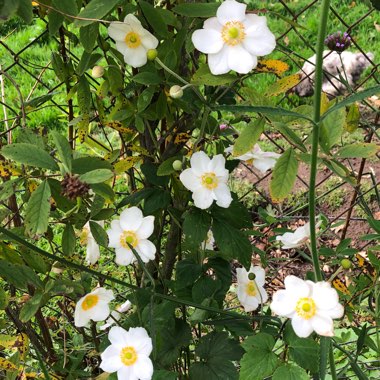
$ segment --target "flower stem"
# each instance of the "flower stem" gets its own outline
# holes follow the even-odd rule
[[[312,135],[311,165],[309,186],[309,207],[310,229],[310,243],[314,269],[315,277],[317,281],[323,280],[318,255],[316,233],[316,195],[315,191],[316,185],[317,161],[318,157],[319,137],[321,113],[321,95],[323,75],[322,68],[323,60],[324,38],[326,34],[328,15],[330,0],[322,0],[321,9],[321,16],[319,26],[317,45],[315,76],[314,103],[314,121]]]

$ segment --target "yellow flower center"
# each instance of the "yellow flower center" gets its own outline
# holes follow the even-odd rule
[[[125,366],[130,366],[134,364],[137,360],[138,357],[135,349],[131,346],[123,347],[120,353],[120,357],[122,362]]]
[[[139,241],[135,232],[127,230],[122,233],[120,237],[120,241],[121,245],[125,248],[130,249],[129,245],[130,245],[134,248],[137,246]]]
[[[89,232],[90,232],[88,228],[86,227],[84,227],[79,236],[80,242],[80,243],[82,246],[87,245],[88,241]]]
[[[255,283],[255,281],[249,281],[246,286],[246,293],[250,296],[257,296],[257,287]]]
[[[300,298],[297,303],[295,310],[298,315],[299,316],[304,319],[309,319],[313,317],[316,313],[316,306],[314,300],[311,298],[306,297],[304,298]]]
[[[202,185],[203,186],[210,190],[216,188],[218,185],[218,180],[215,174],[216,173],[211,172],[210,173],[206,173],[202,175],[201,179]]]
[[[222,32],[222,38],[223,40],[227,45],[234,46],[242,42],[246,36],[244,24],[238,21],[229,21],[224,25],[221,34]]]
[[[99,300],[99,298],[97,295],[93,295],[91,294],[86,296],[82,303],[82,309],[86,311],[94,307],[98,304]]]
[[[141,39],[139,35],[135,32],[129,32],[125,37],[125,42],[129,48],[135,49],[141,45]]]

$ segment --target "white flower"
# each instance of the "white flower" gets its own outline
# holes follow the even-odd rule
[[[263,287],[265,283],[265,270],[258,266],[254,266],[252,264],[248,273],[245,268],[236,268],[237,276],[237,284],[238,282],[237,295],[239,300],[243,307],[246,312],[249,312],[257,309],[259,305],[265,303],[268,299],[267,293]],[[252,281],[249,277],[255,278]]]
[[[132,14],[129,14],[125,17],[124,22],[111,22],[108,32],[111,38],[115,40],[117,50],[123,54],[125,62],[131,66],[136,68],[145,65],[147,62],[147,52],[152,49],[155,49],[158,45],[158,40],[150,32],[143,28],[140,21]]]
[[[202,249],[213,250],[214,250],[214,246],[215,240],[213,234],[211,230],[210,229],[207,233],[206,239],[201,243],[201,245]]]
[[[293,232],[287,232],[280,236],[277,236],[276,239],[277,241],[281,241],[282,245],[282,249],[289,249],[296,248],[303,245],[304,244],[310,240],[310,223],[308,222],[303,226],[299,227]],[[316,229],[320,226],[321,222],[320,220],[316,225]]]
[[[93,265],[99,260],[100,254],[100,250],[99,246],[96,242],[91,232],[89,222],[87,222],[84,226],[80,234],[80,242],[81,246],[86,246],[86,259],[85,259],[88,264]],[[101,223],[97,223],[101,225],[103,224]]]
[[[97,321],[103,321],[108,317],[110,313],[109,302],[114,299],[113,291],[104,288],[100,287],[83,297],[77,302],[74,315],[75,322],[75,326],[80,327],[86,326],[90,320]]]
[[[123,303],[123,304],[116,308],[116,310],[111,312],[111,317],[108,318],[103,325],[98,327],[101,330],[105,330],[120,320],[121,316],[121,314],[126,312],[130,309],[132,305],[130,301],[128,299],[127,301]]]
[[[285,285],[285,289],[276,291],[273,296],[273,300],[270,306],[271,310],[277,315],[291,318],[292,327],[297,335],[302,338],[307,337],[314,331],[318,334],[324,336],[333,336],[334,332],[333,319],[340,318],[344,315],[344,308],[339,302],[338,294],[331,286],[328,282],[323,281],[315,283],[311,281],[304,281],[294,276],[287,276],[284,281]]]
[[[259,145],[255,144],[252,150],[242,155],[234,157],[240,160],[245,161],[250,164],[257,168],[260,172],[264,173],[268,170],[273,168],[275,165],[277,160],[281,155],[273,152],[268,152],[262,151]],[[227,148],[225,150],[226,153],[233,153],[233,146],[231,146]]]
[[[102,362],[99,367],[103,370],[110,373],[117,372],[118,380],[151,380],[153,373],[153,365],[149,357],[152,350],[152,341],[145,329],[141,327],[131,328],[127,331],[120,327],[115,326],[110,329],[108,338],[111,343],[101,355]]]
[[[116,254],[115,262],[120,265],[128,265],[137,260],[129,246],[130,244],[138,254],[142,261],[145,263],[155,258],[156,248],[152,242],[147,240],[154,230],[154,216],[143,217],[142,211],[136,207],[131,207],[123,211],[120,216],[120,219],[111,221],[111,229],[106,231],[109,238],[109,247],[115,248]]]
[[[191,167],[183,171],[180,175],[180,180],[187,189],[193,192],[192,196],[195,206],[201,209],[208,209],[215,199],[217,205],[224,208],[228,208],[232,200],[231,194],[227,184],[229,174],[227,169],[225,169],[225,159],[221,154],[217,155],[210,159],[204,152],[200,151],[193,154],[190,160]]]
[[[276,45],[275,37],[271,32],[267,26],[266,17],[253,14],[245,14],[246,9],[246,5],[232,0],[227,0],[222,3],[218,9],[216,17],[212,17],[204,22],[203,29],[197,30],[192,34],[192,41],[196,49],[208,55],[208,63],[211,73],[215,75],[223,74],[232,70],[245,75],[257,66],[257,57],[266,55],[272,52]]]

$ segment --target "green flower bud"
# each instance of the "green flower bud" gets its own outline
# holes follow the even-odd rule
[[[169,91],[169,94],[171,98],[176,99],[181,98],[183,95],[183,90],[180,85],[175,85],[171,87]]]
[[[92,72],[92,77],[95,78],[100,78],[104,75],[104,71],[105,71],[103,67],[98,65],[97,65],[93,67]]]
[[[248,279],[252,281],[255,280],[256,276],[255,274],[251,272],[251,273],[248,274]]]
[[[192,133],[192,137],[195,138],[199,137],[200,133],[199,129],[194,129]]]
[[[147,51],[147,58],[150,62],[151,61],[155,60],[158,54],[157,50],[155,49],[151,49]]]
[[[342,268],[346,269],[350,269],[352,266],[352,262],[348,259],[342,259],[340,263],[342,267]]]
[[[175,160],[172,165],[172,166],[174,170],[178,171],[182,170],[182,162],[179,160]]]

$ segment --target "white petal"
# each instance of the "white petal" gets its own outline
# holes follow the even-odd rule
[[[253,56],[245,49],[240,45],[239,45],[229,47],[228,52],[228,65],[230,69],[235,71],[241,74],[246,74],[256,67],[257,63],[257,57]]]
[[[196,49],[206,54],[213,54],[217,53],[223,48],[224,42],[221,36],[221,33],[215,30],[211,29],[200,29],[195,31],[192,35],[192,41]]]
[[[296,315],[292,318],[291,322],[293,329],[297,336],[304,338],[308,337],[313,331],[313,329],[312,325],[310,321],[302,318],[297,315]]]
[[[223,46],[222,50],[215,54],[209,54],[208,57],[208,63],[210,70],[213,75],[219,75],[227,73],[230,71],[230,66],[229,68],[228,62],[229,50],[227,46],[225,46],[227,45]]]
[[[253,166],[257,168],[260,172],[264,173],[275,166],[276,162],[276,159],[272,158],[263,158],[261,159],[257,159],[253,161]]]
[[[109,302],[113,300],[115,298],[112,290],[100,287],[98,288],[97,288],[92,292],[89,294],[93,294],[98,296],[101,301]]]
[[[84,300],[81,299],[78,303],[77,303],[74,314],[74,322],[75,326],[79,327],[83,327],[85,326],[89,323],[90,319],[89,315],[82,309],[81,304],[83,303],[79,302]]]
[[[139,356],[137,361],[135,364],[133,369],[134,373],[138,374],[139,379],[145,380],[149,380],[152,378],[153,374],[153,365],[151,360],[146,356],[142,355],[140,356]]]
[[[126,41],[116,41],[116,48],[124,57],[124,55],[126,52],[128,48],[128,47],[125,42]]]
[[[260,302],[257,297],[247,296],[244,302],[245,303],[241,302],[241,303],[244,308],[245,312],[249,312],[253,311],[257,309],[260,303]]]
[[[151,353],[153,348],[152,344],[152,340],[145,329],[141,327],[137,327],[135,328],[130,328],[128,331],[128,339],[131,345],[133,344],[139,356],[140,355],[149,356]]]
[[[146,216],[148,217],[144,217],[140,226],[136,232],[138,239],[146,239],[152,235],[154,228],[154,216]]]
[[[218,154],[213,157],[210,161],[208,167],[208,171],[213,172],[214,172],[216,176],[224,176],[227,174],[228,177],[228,171],[225,167],[225,159],[222,154]]]
[[[249,34],[264,26],[267,26],[267,20],[265,16],[259,16],[255,14],[246,14],[246,15],[245,19],[243,23],[245,27],[245,30],[246,34]]]
[[[219,32],[221,32],[223,25],[219,23],[217,17],[211,17],[205,21],[203,25],[203,29],[213,29]]]
[[[132,304],[129,300],[127,300],[117,308],[117,311],[120,313],[124,313],[126,312],[131,308]]]
[[[334,288],[331,288],[329,283],[325,282],[320,282],[313,285],[313,293],[312,297],[315,302],[318,309],[326,310],[334,308],[339,302],[339,298],[337,292]]]
[[[285,278],[284,282],[287,293],[288,292],[294,297],[301,298],[305,297],[309,297],[311,294],[312,289],[311,288],[307,282],[295,276],[290,275]]]
[[[189,168],[185,170],[180,174],[180,180],[187,189],[191,191],[195,191],[201,188],[202,185],[201,185],[199,177],[195,174],[192,168]]]
[[[242,284],[248,282],[248,273],[244,267],[240,268],[238,268],[236,269],[237,279],[238,284]]]
[[[124,55],[124,61],[129,65],[135,68],[137,68],[141,67],[147,63],[147,52],[143,45],[141,45],[135,48],[127,48],[123,55]]]
[[[107,319],[110,313],[110,311],[108,303],[103,302],[99,301],[99,302],[96,306],[91,309],[91,318],[92,320],[97,322],[99,321],[103,321]]]
[[[225,0],[220,6],[217,11],[217,17],[218,21],[222,24],[224,24],[229,21],[243,21],[246,17],[245,13],[246,9],[246,4],[240,3],[236,1],[232,0]]]
[[[295,312],[295,308],[297,301],[298,300],[291,296],[287,290],[278,290],[273,294],[272,298],[272,302],[270,305],[272,312],[280,316],[282,316],[291,317]]]
[[[247,35],[244,40],[243,43],[244,48],[250,53],[255,56],[264,56],[269,54],[275,49],[276,45],[276,41],[275,37],[271,31],[266,27],[261,27],[253,36]]]
[[[214,200],[212,191],[205,188],[201,188],[193,192],[192,196],[195,206],[201,209],[206,209],[210,207]]]
[[[232,201],[232,197],[229,189],[227,185],[223,183],[220,183],[213,191],[216,197],[216,204],[221,207],[224,208],[228,208],[230,205]]]
[[[263,286],[265,283],[265,271],[262,267],[256,266],[251,266],[250,271],[251,272],[255,274],[255,282],[258,284],[256,285]]]
[[[317,314],[310,320],[313,328],[316,333],[323,336],[334,336],[334,331],[333,320],[328,316]]]
[[[141,34],[141,42],[145,50],[155,49],[158,45],[159,42],[157,38],[148,31],[146,30],[144,30]]]
[[[121,243],[120,240],[122,232],[121,230],[110,229],[106,231],[109,239],[109,242],[108,247],[115,248],[119,248],[121,247]]]
[[[328,310],[324,310],[323,312],[330,317],[334,319],[340,318],[343,317],[344,313],[344,308],[341,304],[337,304],[335,307]]]
[[[137,17],[132,14],[127,14],[125,18],[124,17],[124,22],[132,27],[137,27],[137,28],[141,27],[141,23],[137,18]]]
[[[151,260],[155,259],[156,248],[154,244],[150,241],[145,239],[146,240],[140,240],[137,246],[136,245],[136,250],[140,257],[143,262],[146,263]]]
[[[94,265],[99,259],[100,255],[100,251],[99,246],[96,242],[94,238],[89,238],[87,243],[86,256],[86,260],[89,264]]]
[[[197,175],[201,175],[209,171],[209,167],[210,159],[205,152],[201,151],[194,153],[191,157],[190,161],[191,167],[195,174]]]
[[[125,266],[130,264],[135,261],[136,261],[136,259],[131,250],[123,247],[119,248],[116,248],[115,252],[116,254],[115,263],[119,265]]]
[[[134,366],[125,366],[123,365],[117,372],[117,376],[118,380],[140,380],[137,374],[134,373]]]
[[[112,345],[114,345],[121,348],[128,345],[128,332],[124,329],[123,328],[118,326],[115,326],[110,329],[108,336],[108,338]]]
[[[124,23],[120,22],[112,22],[109,27],[108,29],[108,33],[110,37],[116,41],[124,41],[127,34],[132,31],[131,27],[128,25]]]
[[[141,210],[137,207],[133,206],[133,207],[128,208],[123,211],[120,216],[120,225],[123,230],[128,231],[137,231],[141,225],[143,220],[143,214]]]
[[[262,297],[259,297],[260,302],[264,304],[265,303],[268,301],[268,296],[266,291],[263,287],[258,285],[257,287],[261,296]]]
[[[102,363],[101,361],[100,367],[103,371],[111,373],[114,372],[118,371],[123,365],[121,361],[120,354],[120,349],[112,345],[110,347],[109,345],[101,355]]]

